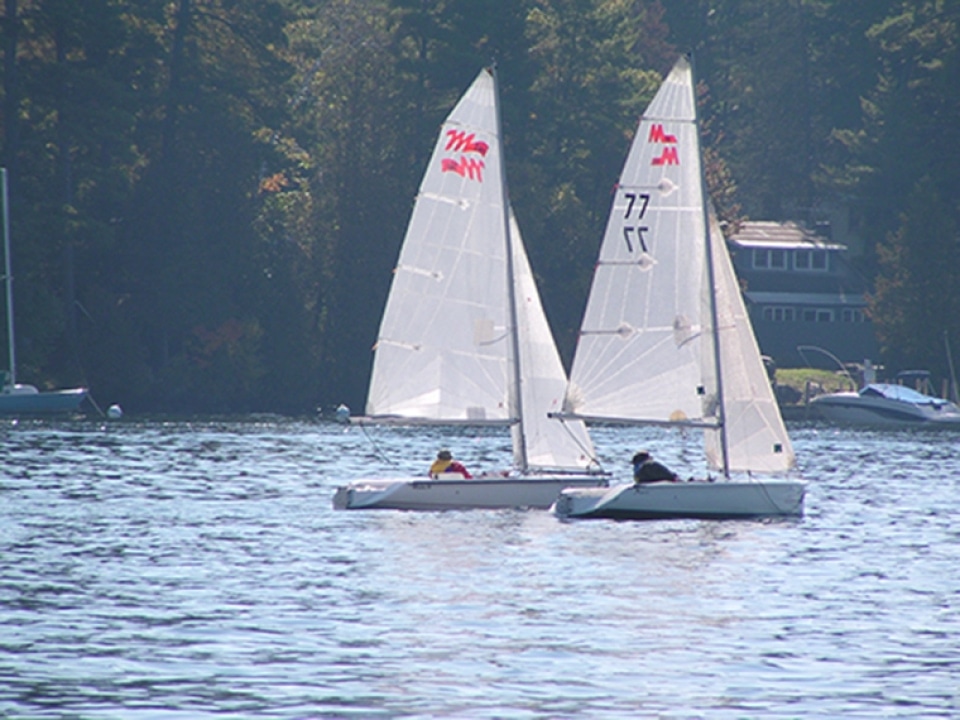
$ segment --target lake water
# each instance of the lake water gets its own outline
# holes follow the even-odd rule
[[[507,432],[348,427],[322,422],[248,418],[189,422],[1,422],[0,427],[0,717],[159,720],[210,718],[958,718],[960,708],[960,432],[878,432],[799,423],[790,427],[802,473],[809,484],[804,518],[790,521],[560,521],[546,511],[473,511],[434,513],[333,511],[334,486],[361,475],[424,471],[439,445],[448,445],[474,470],[501,468],[510,462]],[[699,439],[657,429],[597,428],[594,438],[607,469],[626,469],[633,450],[644,447],[684,473],[699,456]]]

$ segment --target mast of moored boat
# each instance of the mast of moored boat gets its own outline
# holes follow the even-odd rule
[[[960,397],[958,397],[958,387],[948,334],[948,331],[944,330],[944,340],[949,371],[950,373],[950,386],[949,399],[955,403],[960,403]]]
[[[697,151],[695,154],[698,162],[703,231],[705,244],[707,277],[714,365],[717,391],[718,426],[722,459],[722,470],[725,477],[729,477],[729,454],[724,401],[720,340],[715,272],[713,257],[712,238],[708,205],[708,198],[702,156],[700,149],[700,120],[696,89],[696,72],[692,51],[689,55],[694,122],[694,133]]]
[[[497,143],[499,151],[498,164],[499,163],[503,229],[505,240],[508,304],[508,314],[510,351],[508,355],[508,361],[512,366],[512,380],[510,387],[513,406],[511,416],[517,424],[519,440],[515,445],[515,451],[519,457],[519,469],[525,473],[528,469],[528,456],[524,425],[521,387],[522,377],[520,363],[518,317],[515,282],[513,237],[511,233],[509,195],[506,178],[504,144],[499,96],[499,88],[495,65],[491,65],[489,71],[493,80]]]
[[[0,193],[2,193],[3,211],[4,263],[4,276],[6,299],[7,331],[9,367],[8,375],[10,388],[15,387],[16,383],[16,359],[15,354],[13,300],[12,285],[13,281],[11,264],[10,245],[8,174],[7,168],[0,168]]]

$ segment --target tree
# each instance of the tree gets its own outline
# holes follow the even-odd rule
[[[122,232],[124,286],[115,286],[116,296],[127,298],[113,320],[126,332],[135,327],[139,336],[130,342],[129,371],[144,379],[135,385],[128,377],[128,392],[137,391],[130,403],[146,403],[158,409],[188,408],[199,400],[209,409],[227,410],[254,407],[265,369],[264,328],[259,316],[259,302],[267,275],[255,265],[257,240],[253,227],[262,163],[275,152],[264,129],[279,124],[285,99],[283,91],[289,72],[280,55],[285,44],[283,3],[277,2],[180,0],[170,9],[136,21],[148,21],[157,41],[154,62],[164,70],[145,85],[135,138],[146,157]],[[166,4],[150,7],[166,10]]]
[[[378,324],[415,189],[410,165],[409,108],[399,96],[394,60],[388,52],[392,45],[385,3],[375,0],[353,1],[339,0],[302,16],[290,30],[298,71],[296,79],[299,89],[292,121],[287,129],[290,150],[300,158],[299,166],[289,165],[296,206],[309,213],[310,237],[300,236],[295,239],[311,262],[312,296],[304,299],[313,316],[311,331],[319,339],[318,354],[323,371],[322,397],[357,407],[363,404]]]
[[[613,0],[546,0],[532,6],[527,19],[527,34],[534,74],[523,104],[526,115],[518,126],[507,125],[506,132],[523,151],[523,160],[509,167],[512,194],[547,311],[562,357],[571,358],[616,181],[641,113],[659,86],[661,75],[675,60],[659,2],[620,2]]]
[[[128,40],[122,26],[123,7],[101,0],[80,4],[51,0],[41,2],[6,3],[6,36],[4,156],[12,171],[14,246],[17,287],[18,342],[22,345],[22,375],[40,384],[78,383],[88,379],[80,341],[77,313],[86,308],[81,301],[83,287],[92,281],[76,264],[75,257],[89,247],[102,247],[111,243],[118,202],[122,202],[126,176],[137,161],[129,145],[123,144],[132,126],[130,79],[118,61]]]
[[[944,148],[960,147],[960,87],[956,81],[960,68],[958,53],[958,28],[960,24],[960,7],[955,3],[916,1],[895,4],[891,9],[893,13],[871,26],[866,34],[880,60],[877,83],[862,97],[862,129],[840,133],[852,155],[848,163],[848,176],[855,187],[864,211],[867,231],[881,237],[897,227],[903,201],[921,177],[929,175],[939,186],[945,197],[955,195],[960,188],[960,169]]]
[[[931,177],[924,177],[917,182],[904,203],[899,228],[877,247],[881,271],[870,305],[884,358],[890,368],[903,369],[917,367],[929,369],[938,377],[947,377],[947,363],[942,340],[945,331],[952,339],[960,338],[960,298],[956,290],[960,285],[960,224],[957,220],[957,206],[945,202]]]
[[[872,313],[887,364],[942,368],[944,355],[940,336],[957,312],[944,305],[953,291],[948,283],[956,263],[956,228],[960,222],[960,206],[953,200],[960,192],[960,168],[946,148],[960,147],[960,61],[957,30],[960,25],[960,8],[956,3],[915,1],[891,4],[883,17],[868,28],[865,35],[879,58],[877,83],[862,96],[862,123],[859,129],[836,132],[850,153],[843,177],[862,214],[865,236],[887,238],[877,251],[877,292]]]

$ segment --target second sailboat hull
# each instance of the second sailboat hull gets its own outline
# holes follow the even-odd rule
[[[520,477],[484,476],[469,479],[441,479],[407,478],[358,480],[337,489],[333,501],[334,509],[388,509],[413,510],[493,509],[526,508],[549,509],[565,488],[605,488],[608,484],[607,477],[600,475],[551,475]]]
[[[588,489],[569,489],[561,493],[554,507],[554,513],[563,518],[591,518],[648,520],[677,518],[710,519],[752,518],[802,515],[803,509],[804,486],[801,482],[785,481],[724,481],[660,482],[618,486],[604,490]]]

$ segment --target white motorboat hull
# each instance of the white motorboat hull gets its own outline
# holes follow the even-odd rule
[[[943,427],[960,427],[960,413],[950,404],[937,405],[929,404],[917,404],[880,397],[864,396],[854,392],[844,392],[818,396],[811,401],[811,407],[815,408],[824,419],[840,424],[901,427],[908,426]]]
[[[424,510],[530,508],[547,509],[551,507],[563,489],[572,487],[591,488],[604,488],[609,484],[605,475],[549,475],[525,477],[482,476],[469,479],[441,479],[409,478],[358,480],[337,489],[333,501],[334,509],[379,509]]]
[[[676,518],[717,519],[750,518],[803,515],[804,484],[794,481],[725,481],[660,482],[617,486],[609,489],[570,489],[562,491],[554,507],[554,513],[563,518],[594,518],[643,520]]]

